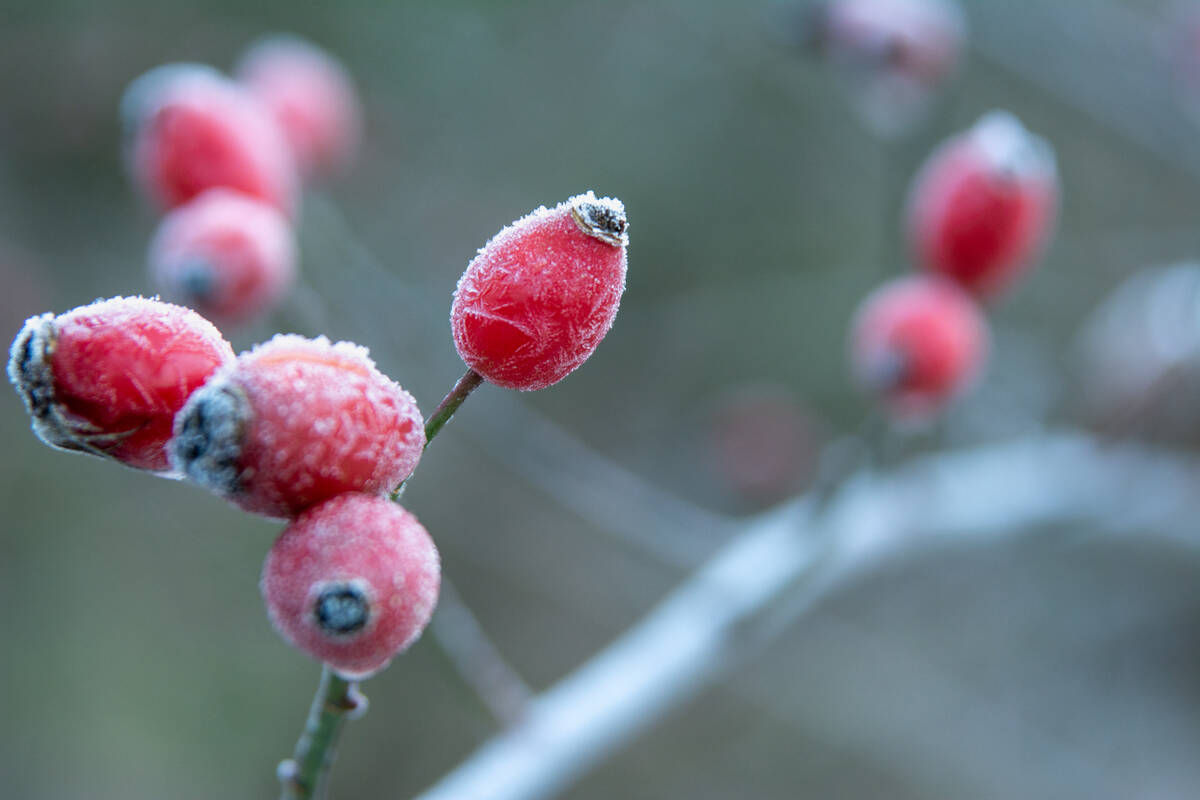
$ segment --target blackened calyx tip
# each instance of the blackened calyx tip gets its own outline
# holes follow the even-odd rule
[[[613,245],[623,247],[628,245],[628,224],[623,205],[619,200],[608,198],[597,198],[590,193],[571,199],[571,213],[575,222],[584,233]]]

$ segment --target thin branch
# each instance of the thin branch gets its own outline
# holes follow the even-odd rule
[[[959,452],[932,456],[884,476],[860,474],[845,485],[819,520],[810,516],[806,502],[796,502],[757,519],[626,634],[533,701],[519,724],[494,738],[417,800],[534,800],[552,797],[681,704],[718,680],[730,665],[751,657],[786,630],[836,584],[899,553],[966,542],[978,544],[1051,523],[1074,522],[1107,535],[1143,534],[1148,530],[1200,547],[1194,524],[1199,465],[1196,460],[1131,445],[1101,443],[1083,434],[1062,433]]]
[[[324,665],[320,682],[306,721],[304,732],[297,743],[294,755],[279,765],[278,774],[282,789],[281,800],[318,800],[326,796],[329,772],[335,756],[337,743],[343,724],[348,717],[360,715],[366,709],[366,699],[358,691],[356,683],[345,680]]]

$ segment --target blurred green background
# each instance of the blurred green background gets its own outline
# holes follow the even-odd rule
[[[239,350],[281,329],[357,340],[429,410],[462,370],[445,322],[455,281],[478,246],[515,217],[590,188],[625,201],[631,224],[629,283],[616,326],[587,365],[556,388],[516,399],[643,479],[714,511],[741,515],[766,502],[735,491],[715,443],[731,398],[756,386],[797,413],[786,486],[800,486],[821,439],[853,427],[866,409],[845,377],[844,327],[860,297],[907,266],[899,215],[908,179],[932,146],[994,107],[1007,108],[1056,146],[1064,189],[1058,236],[1037,272],[994,310],[997,354],[987,380],[926,449],[1017,434],[1068,413],[1070,338],[1094,303],[1134,268],[1200,253],[1200,137],[1172,96],[1161,1],[965,2],[972,38],[962,71],[922,125],[903,139],[879,140],[858,121],[834,72],[779,42],[777,5],[713,0],[325,3],[3,1],[0,5],[0,329],[14,336],[26,316],[113,295],[148,292],[143,255],[156,219],[127,186],[119,156],[116,102],[128,81],[157,64],[188,59],[227,69],[253,38],[281,29],[308,37],[341,58],[359,83],[367,112],[366,145],[352,174],[308,200],[302,222],[304,288],[274,319],[230,335]],[[1126,545],[1096,543],[1081,529],[1015,536],[1011,545],[952,550],[894,566],[840,590],[743,675],[687,707],[566,794],[569,798],[1186,798],[1200,794],[1200,562],[1196,551],[1146,536]],[[0,525],[0,796],[19,799],[273,797],[275,763],[292,751],[319,669],[270,630],[256,586],[260,562],[280,525],[248,516],[193,488],[41,446],[13,392],[1,393]],[[405,498],[441,547],[445,569],[503,652],[536,689],[551,684],[634,621],[683,576],[570,509],[559,489],[520,470],[522,430],[500,437],[513,399],[484,386],[428,453]],[[404,798],[433,782],[497,728],[428,636],[365,687],[371,713],[348,728],[335,774],[336,797]],[[720,543],[697,529],[698,555]]]

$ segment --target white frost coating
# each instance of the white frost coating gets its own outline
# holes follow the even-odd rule
[[[1033,134],[1025,128],[1016,116],[1006,110],[993,110],[982,116],[970,130],[968,135],[995,170],[1017,177],[1036,177],[1053,178],[1057,171],[1055,155],[1052,146],[1045,140]]]
[[[371,369],[377,369],[367,347],[348,341],[332,342],[323,335],[311,339],[298,334],[278,333],[265,342],[257,344],[249,350],[239,354],[239,360],[243,358],[253,359],[268,355],[275,350],[294,350],[316,354],[323,354],[331,352],[360,361]]]

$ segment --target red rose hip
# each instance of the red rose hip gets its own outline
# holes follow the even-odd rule
[[[290,517],[319,502],[347,491],[378,493],[389,491],[410,475],[419,460],[425,441],[422,418],[413,397],[376,369],[365,348],[345,342],[333,344],[323,337],[313,340],[294,335],[280,335],[242,355],[194,394],[175,419],[175,434],[168,447],[171,462],[181,473],[248,511],[274,517]]]
[[[304,40],[290,35],[275,35],[260,40],[248,49],[235,71],[237,79],[270,110],[286,137],[301,174],[310,177],[341,172],[351,163],[358,149],[362,125],[362,112],[356,89],[347,70],[327,52]]]
[[[264,563],[260,587],[273,625],[286,640],[348,679],[359,680],[377,672],[418,637],[428,623],[436,604],[440,583],[439,554],[425,529],[412,514],[393,502],[377,496],[349,493],[327,500],[298,516],[275,542]]]
[[[225,187],[262,200],[290,214],[294,207],[297,179],[287,142],[268,111],[244,89],[211,68],[187,64],[170,64],[150,71],[131,83],[121,103],[125,130],[127,164],[133,181],[157,206],[173,208],[212,188]]]
[[[212,189],[170,212],[162,221],[149,248],[148,262],[152,280],[164,296],[194,308],[209,317],[228,323],[245,322],[265,312],[279,300],[295,278],[296,248],[293,232],[287,218],[272,205],[226,189]]]
[[[988,334],[985,320],[972,298],[952,283],[936,277],[917,275],[895,280],[879,288],[865,299],[853,321],[850,345],[853,370],[860,385],[877,394],[892,415],[904,418],[918,418],[933,415],[973,380],[980,370],[988,348]]]
[[[537,390],[558,382],[588,358],[612,325],[624,287],[626,270],[627,222],[621,201],[609,198],[597,198],[589,191],[551,209],[541,208],[509,225],[479,250],[458,283],[451,311],[451,325],[456,347],[465,363],[493,384],[521,390]]]
[[[163,472],[170,468],[165,446],[171,435],[175,414],[212,373],[235,358],[231,347],[212,324],[190,309],[139,297],[119,297],[95,302],[57,316],[48,313],[28,320],[13,344],[7,373],[31,414],[33,431],[50,446],[108,457],[136,468]]]
[[[1016,118],[1006,112],[990,112],[966,132],[944,143],[928,160],[916,178],[908,200],[908,224],[910,241],[918,266],[953,280],[977,296],[986,297],[999,291],[1033,263],[1049,238],[1056,215],[1059,190],[1054,155],[1049,145],[1026,130]]]

